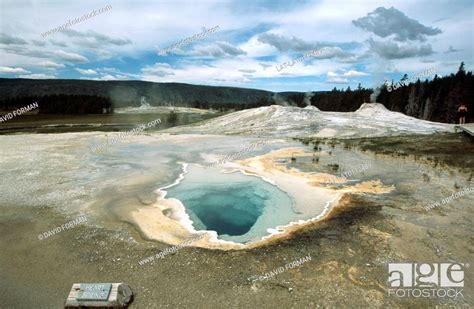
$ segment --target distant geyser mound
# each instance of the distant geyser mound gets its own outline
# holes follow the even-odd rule
[[[364,103],[354,112],[358,115],[365,116],[372,116],[378,114],[382,114],[389,115],[393,113],[389,110],[382,104],[378,103]]]
[[[320,109],[314,106],[310,105],[307,106],[303,108],[306,110],[319,111],[320,111]]]
[[[181,132],[190,131],[194,133],[215,134],[235,134],[259,136],[297,137],[346,138],[393,136],[405,134],[431,134],[439,132],[448,132],[453,131],[453,125],[425,121],[408,116],[398,112],[391,111],[379,103],[363,103],[356,112],[337,112],[321,111],[315,107],[309,106],[302,108],[291,106],[274,105],[242,110],[209,120],[198,126],[176,128],[169,130]]]

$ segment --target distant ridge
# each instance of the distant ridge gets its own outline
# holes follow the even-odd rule
[[[217,107],[224,105],[238,104],[245,108],[264,105],[268,105],[273,102],[272,97],[274,93],[268,91],[244,88],[213,86],[195,85],[180,83],[159,83],[144,81],[103,81],[48,79],[12,79],[0,78],[0,92],[1,100],[12,98],[63,94],[68,95],[93,95],[107,97],[111,99],[115,107],[140,106],[141,97],[145,97],[152,107],[165,105],[195,107],[200,104],[202,108]]]

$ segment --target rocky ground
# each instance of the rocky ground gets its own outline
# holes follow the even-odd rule
[[[473,288],[472,271],[466,270],[464,299],[422,299],[387,297],[387,263],[392,262],[451,262],[472,263],[473,248],[472,195],[463,196],[442,207],[426,210],[427,206],[465,188],[472,187],[474,145],[471,140],[461,135],[438,133],[451,131],[451,126],[421,121],[398,113],[389,112],[377,105],[366,105],[353,113],[326,113],[315,109],[273,106],[243,111],[210,120],[202,124],[172,129],[163,135],[151,133],[122,142],[100,157],[88,152],[87,141],[104,139],[104,134],[87,133],[6,137],[2,144],[2,200],[0,216],[0,244],[3,249],[0,256],[0,297],[3,308],[61,308],[73,282],[127,282],[136,293],[132,308],[162,308],[281,307],[285,308],[328,307],[396,307],[473,306]],[[322,223],[296,232],[290,237],[267,246],[243,251],[221,251],[189,247],[145,265],[138,262],[165,249],[167,245],[145,239],[132,224],[121,219],[119,210],[153,202],[152,192],[161,184],[176,178],[178,171],[171,162],[177,160],[192,162],[202,160],[201,153],[234,153],[250,140],[238,136],[222,137],[171,135],[189,131],[193,133],[223,133],[235,135],[267,136],[268,140],[294,137],[309,155],[281,159],[288,167],[307,172],[323,172],[337,175],[355,166],[368,163],[370,168],[353,177],[353,182],[376,179],[395,188],[392,193],[380,195],[362,194],[347,194],[333,216]],[[89,209],[88,222],[39,241],[37,235],[77,218],[74,209],[86,211],[92,199],[97,206]],[[248,278],[275,270],[309,255],[311,261],[262,281],[251,282]],[[281,147],[295,146],[295,141],[288,140]]]
[[[344,157],[372,158],[373,162],[385,160],[409,169],[397,172],[391,167],[387,170],[375,170],[371,176],[378,175],[386,183],[394,183],[398,191],[383,196],[349,195],[344,200],[348,207],[323,223],[295,234],[290,238],[269,246],[246,251],[215,251],[189,247],[167,256],[163,259],[140,266],[137,262],[164,249],[166,245],[144,239],[134,227],[125,222],[104,225],[100,217],[44,240],[38,240],[36,235],[73,219],[48,206],[31,208],[26,205],[3,205],[0,217],[0,244],[3,249],[0,255],[0,297],[3,308],[61,308],[73,282],[127,282],[135,292],[135,300],[130,308],[190,308],[255,307],[270,308],[367,307],[374,308],[389,307],[400,308],[467,307],[473,305],[474,284],[471,270],[466,271],[464,298],[455,300],[386,297],[387,262],[456,262],[472,263],[473,248],[472,196],[465,196],[444,207],[427,211],[423,208],[430,202],[466,186],[472,186],[472,164],[464,164],[472,150],[472,141],[458,136],[447,136],[388,138],[345,141],[317,141],[319,147],[339,155],[321,157],[319,165],[312,163],[312,157],[298,158],[295,163],[288,158],[288,164],[304,170],[322,170],[337,161],[342,167],[349,164]],[[308,255],[311,261],[263,281],[249,282],[249,277],[271,271]],[[435,142],[437,150],[423,153],[418,149],[430,149]],[[315,140],[303,142],[313,149]],[[361,145],[358,151],[355,145]]]

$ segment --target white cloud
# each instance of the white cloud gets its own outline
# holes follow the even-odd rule
[[[69,53],[62,50],[58,50],[60,51],[55,51],[54,54],[61,59],[69,62],[78,63],[84,63],[88,62],[88,59],[85,57],[81,55],[74,53]]]
[[[21,78],[34,79],[55,79],[56,77],[56,76],[44,74],[40,73],[41,74],[34,74],[22,75],[18,76]]]
[[[366,73],[354,70],[350,70],[346,71],[344,70],[340,70],[345,72],[341,73],[339,73],[332,71],[328,71],[327,74],[327,78],[326,82],[328,83],[343,84],[347,84],[351,82],[348,78],[353,77],[361,77],[371,75]]]
[[[49,60],[45,61],[43,61],[39,63],[39,66],[54,69],[63,68],[66,66],[63,64],[59,64]]]
[[[343,72],[343,76],[348,77],[358,77],[371,75],[363,72],[361,72],[354,70],[350,70],[348,71],[344,73]]]
[[[76,68],[75,70],[77,70],[80,74],[87,75],[96,75],[97,73],[97,72],[91,69],[87,69],[83,70],[85,69]]]
[[[122,79],[122,77],[120,76],[114,76],[110,74],[106,74],[100,77],[93,77],[95,78],[87,77],[80,77],[80,79],[87,80],[105,81],[110,81]]]
[[[109,74],[103,76],[99,79],[102,80],[117,80],[117,78]]]
[[[223,57],[230,56],[232,57],[241,55],[245,55],[246,52],[239,48],[232,45],[227,42],[217,42],[212,44],[206,45],[200,45],[195,47],[194,50],[189,53],[189,55],[202,56]]]
[[[173,69],[170,64],[164,63],[155,63],[154,65],[150,66],[145,66],[147,67],[141,69],[142,73],[148,76],[163,77],[171,75],[176,75],[173,73]]]
[[[346,78],[340,77],[342,76],[332,71],[328,71],[327,74],[327,78],[326,82],[328,83],[345,84],[349,83],[348,79]]]
[[[30,73],[29,71],[22,69],[24,68],[14,67],[16,68],[10,67],[0,67],[0,74],[9,74],[26,73]]]
[[[274,54],[277,52],[277,49],[269,44],[263,43],[258,40],[258,36],[254,36],[245,42],[238,46],[250,57],[259,57]]]

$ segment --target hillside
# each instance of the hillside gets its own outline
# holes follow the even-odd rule
[[[219,87],[194,85],[179,83],[157,83],[142,81],[102,81],[80,80],[64,80],[54,79],[46,80],[24,79],[10,79],[0,78],[0,90],[1,100],[13,98],[36,96],[40,97],[54,95],[85,95],[102,96],[111,99],[115,108],[130,106],[140,106],[141,97],[146,97],[148,103],[152,106],[168,105],[207,108],[211,107],[216,108],[229,106],[245,108],[264,105],[271,101],[272,92],[260,90],[230,87]]]

